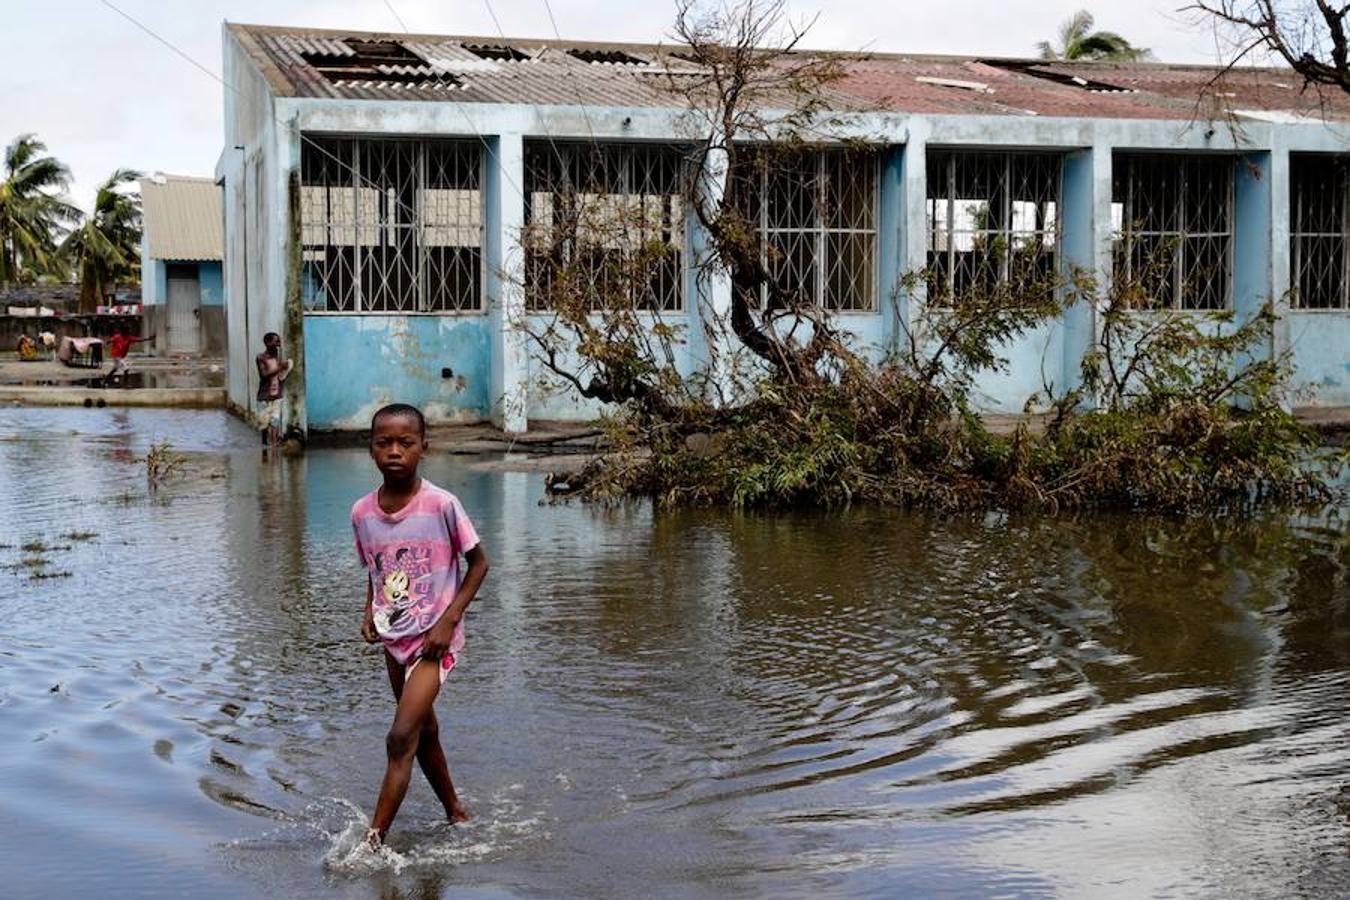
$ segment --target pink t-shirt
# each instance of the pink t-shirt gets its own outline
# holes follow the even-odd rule
[[[373,609],[377,629],[385,645],[397,661],[405,664],[418,654],[425,634],[452,602],[462,582],[461,556],[480,542],[474,526],[455,495],[422,478],[417,494],[397,513],[387,514],[379,507],[378,490],[365,495],[352,506],[351,517],[358,557],[368,570],[373,594]],[[457,656],[464,644],[464,628],[462,620],[456,627],[449,650]]]

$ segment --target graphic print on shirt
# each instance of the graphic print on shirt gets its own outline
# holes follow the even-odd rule
[[[383,636],[421,631],[429,627],[435,599],[432,595],[432,542],[422,540],[373,554],[372,561],[375,577],[374,620],[377,632]]]

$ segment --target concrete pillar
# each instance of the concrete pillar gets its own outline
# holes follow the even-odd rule
[[[922,118],[911,120],[899,164],[899,192],[901,200],[897,225],[900,229],[898,275],[901,279],[911,276],[908,289],[899,291],[895,301],[895,333],[896,347],[901,353],[907,352],[908,334],[917,328],[918,312],[926,301],[926,285],[916,276],[927,267],[928,255],[927,190],[927,141],[929,130],[928,122]]]
[[[1291,350],[1290,317],[1290,296],[1293,286],[1291,266],[1290,227],[1290,155],[1285,145],[1276,138],[1276,143],[1269,155],[1269,170],[1267,178],[1270,194],[1271,299],[1277,319],[1274,328],[1272,352],[1277,358]]]
[[[708,377],[709,388],[713,401],[734,402],[735,368],[738,344],[731,330],[732,284],[730,274],[724,267],[710,265],[712,250],[708,237],[695,216],[691,216],[691,252],[693,269],[696,274],[693,285],[694,290],[689,296],[689,320],[690,348],[696,364],[704,368]],[[699,175],[699,189],[703,202],[716,209],[724,197],[728,165],[725,152],[714,148],[705,158],[703,171]]]
[[[879,186],[877,257],[877,309],[882,321],[880,339],[882,353],[891,353],[897,350],[903,332],[904,276],[908,268],[905,257],[905,219],[907,210],[905,184],[905,147],[887,147],[881,154]]]
[[[1258,313],[1262,306],[1274,298],[1273,265],[1273,225],[1272,154],[1268,151],[1246,153],[1239,157],[1235,174],[1233,266],[1233,308],[1238,322],[1246,321]],[[1259,359],[1271,353],[1273,348],[1268,346],[1253,349],[1253,356]],[[1284,206],[1284,247],[1288,252],[1287,200]],[[1284,179],[1287,192],[1287,165]]]
[[[252,335],[259,345],[250,345],[249,358],[261,350],[262,335],[271,330],[281,336],[284,352],[295,365],[284,383],[283,432],[296,428],[303,436],[308,434],[304,317],[301,296],[302,239],[300,196],[301,137],[296,116],[283,121],[278,119],[268,124],[274,143],[272,159],[276,162],[263,179],[271,193],[269,200],[282,240],[272,240],[261,250],[267,257],[267,279],[265,283],[268,291],[263,300],[261,328]],[[260,226],[256,231],[256,240],[269,240],[265,230]]]
[[[490,342],[491,416],[494,424],[508,432],[525,432],[527,425],[529,367],[528,354],[523,326],[526,312],[523,289],[524,273],[524,255],[521,243],[524,226],[524,201],[522,190],[524,179],[523,140],[521,134],[504,134],[487,141],[483,187],[486,269],[485,284]]]
[[[1070,152],[1065,156],[1062,183],[1062,216],[1061,251],[1064,274],[1068,275],[1076,270],[1091,275],[1097,287],[1097,296],[1072,305],[1065,311],[1062,360],[1059,376],[1061,395],[1082,386],[1081,362],[1097,341],[1097,301],[1104,301],[1112,273],[1112,155],[1110,146],[1099,145]],[[1084,398],[1085,403],[1091,404],[1094,398]]]

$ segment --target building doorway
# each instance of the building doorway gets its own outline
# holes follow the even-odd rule
[[[198,269],[195,265],[172,265],[167,265],[168,348],[170,352],[185,353],[197,353],[201,351],[201,329],[200,324],[201,290]]]

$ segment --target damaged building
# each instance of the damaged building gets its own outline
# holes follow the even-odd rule
[[[516,323],[545,315],[537,287],[549,272],[522,238],[582,192],[652,212],[654,234],[668,249],[643,298],[666,322],[685,326],[676,364],[691,372],[710,357],[700,315],[729,307],[733,287],[726,277],[694,277],[701,227],[682,200],[681,167],[688,123],[665,83],[694,66],[669,47],[346,32],[228,24],[224,28],[225,146],[217,175],[223,181],[230,402],[247,411],[258,384],[252,361],[265,332],[276,331],[298,365],[287,385],[287,423],[306,431],[363,429],[377,406],[395,400],[419,404],[435,422],[492,420],[510,431],[524,430],[529,419],[589,419],[596,406],[546,383]],[[841,328],[879,354],[897,346],[922,304],[956,304],[965,290],[996,280],[1074,269],[1146,278],[1156,306],[1179,311],[1253,313],[1272,301],[1280,318],[1268,354],[1289,354],[1302,403],[1350,406],[1350,230],[1346,167],[1350,98],[1306,92],[1290,71],[1235,70],[1221,86],[1226,121],[1211,122],[1202,98],[1216,73],[1209,68],[1152,63],[1078,63],[874,54],[844,59],[845,78],[834,86],[867,110],[844,115],[840,137],[864,137],[875,150],[823,145],[802,156],[796,171],[764,178],[756,216],[763,241],[777,249],[781,277],[837,315]],[[1004,346],[1007,368],[980,374],[974,398],[987,411],[1018,412],[1037,392],[1071,390],[1101,325],[1094,309],[1082,303]],[[928,272],[918,287],[905,274]]]

